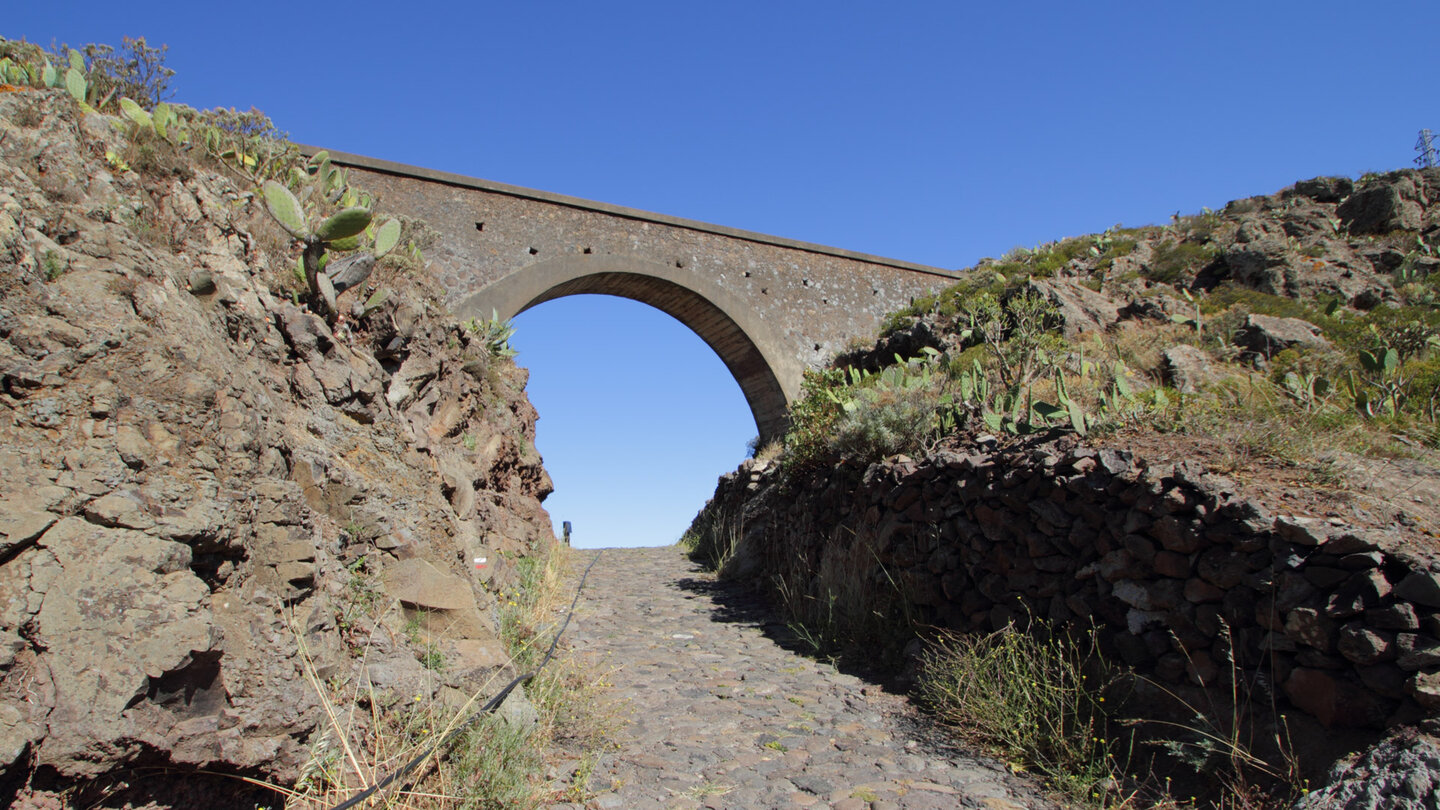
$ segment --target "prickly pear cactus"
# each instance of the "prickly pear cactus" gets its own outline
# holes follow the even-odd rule
[[[330,320],[339,313],[335,297],[362,281],[376,260],[391,252],[397,245],[401,234],[401,223],[392,217],[376,228],[368,197],[357,194],[349,188],[345,172],[331,164],[328,154],[322,151],[311,157],[303,168],[295,168],[289,173],[290,186],[298,188],[298,193],[279,181],[267,180],[262,184],[261,194],[266,210],[290,236],[304,243],[300,266],[314,307]],[[363,264],[350,260],[326,270],[328,252],[349,252],[359,250],[368,240],[372,249]],[[363,269],[363,273],[353,272],[341,282],[332,277],[343,268]],[[317,212],[336,204],[343,206],[341,210],[321,218]],[[150,117],[152,127],[162,114],[158,111]]]

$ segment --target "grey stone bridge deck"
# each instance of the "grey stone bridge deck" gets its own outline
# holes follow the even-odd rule
[[[785,407],[798,392],[804,369],[824,363],[853,337],[872,335],[885,314],[953,281],[957,275],[940,269],[349,154],[330,151],[332,161],[349,169],[354,182],[372,192],[384,211],[420,218],[442,234],[439,243],[425,252],[432,270],[448,291],[447,304],[461,317],[512,317],[543,302],[570,295],[590,293],[621,296],[657,307],[692,329],[719,355],[742,389],[764,440],[783,432]]]

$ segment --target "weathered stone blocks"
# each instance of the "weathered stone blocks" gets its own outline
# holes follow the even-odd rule
[[[1028,615],[1063,622],[1098,623],[1102,642],[1120,660],[1165,683],[1217,684],[1232,657],[1246,667],[1263,666],[1291,703],[1328,725],[1379,727],[1440,708],[1440,565],[1398,552],[1382,533],[1307,516],[1273,515],[1260,504],[1237,495],[1234,483],[1189,462],[1149,466],[1126,451],[1079,446],[1072,438],[1031,446],[968,452],[943,450],[928,458],[894,460],[871,465],[866,470],[789,482],[782,496],[773,469],[757,475],[754,464],[722,479],[709,508],[742,509],[751,528],[739,551],[751,576],[814,576],[784,562],[799,555],[816,555],[838,531],[876,549],[869,582],[901,581],[920,621],[961,631],[988,630]],[[796,581],[785,586],[806,593],[811,582]]]

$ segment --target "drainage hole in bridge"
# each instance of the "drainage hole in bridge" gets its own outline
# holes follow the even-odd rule
[[[475,222],[475,229],[478,231],[483,231],[485,223],[483,222]]]
[[[592,249],[589,247],[585,247],[582,252],[587,255],[592,254]]]
[[[530,255],[534,255],[538,254],[538,249],[533,247],[529,247],[528,251]]]

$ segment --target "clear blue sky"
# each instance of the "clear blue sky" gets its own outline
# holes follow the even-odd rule
[[[1137,2],[639,2],[297,3],[131,3],[51,1],[8,4],[0,34],[40,42],[112,42],[127,34],[169,44],[177,100],[196,106],[259,107],[296,140],[406,163],[955,269],[1008,249],[1125,224],[1154,223],[1321,174],[1351,174],[1409,166],[1418,129],[1440,127],[1435,103],[1440,2],[1283,1]],[[558,489],[547,503],[554,519],[575,522],[577,546],[661,544],[673,542],[757,430],[737,387],[708,348],[667,316],[625,300],[586,296],[547,303],[517,318],[519,362],[532,370],[531,395],[541,413],[539,444]]]

